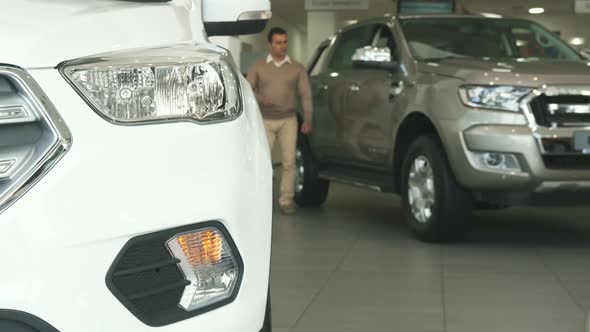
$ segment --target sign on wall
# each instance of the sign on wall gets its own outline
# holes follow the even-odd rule
[[[575,3],[575,12],[578,14],[585,14],[590,13],[590,0],[576,0]]]
[[[369,10],[369,0],[306,0],[305,5],[305,9],[309,11],[332,10]]]

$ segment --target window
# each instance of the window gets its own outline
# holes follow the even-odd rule
[[[373,40],[372,46],[379,48],[389,48],[391,51],[392,59],[397,59],[397,50],[396,43],[390,28],[386,26],[377,26],[375,30],[375,34]]]
[[[538,29],[527,29],[520,27],[514,27],[511,32],[513,38],[520,58],[539,58],[562,59],[567,58],[564,52],[560,52],[559,46],[556,42],[556,38],[552,38],[549,34],[540,32]]]
[[[310,76],[315,76],[320,75],[325,67],[330,48],[329,43],[321,45],[316,52],[313,57],[310,67]]]
[[[533,59],[569,60],[577,61],[581,60],[580,56],[556,35],[533,23],[525,20],[473,18],[420,18],[402,20],[403,29],[413,54],[417,59],[430,61],[449,58],[473,58],[493,61],[518,58]]]
[[[330,69],[337,70],[348,69],[352,69],[353,64],[352,62],[352,58],[356,51],[358,49],[371,44],[370,40],[371,26],[363,26],[343,32],[338,39],[330,62]]]

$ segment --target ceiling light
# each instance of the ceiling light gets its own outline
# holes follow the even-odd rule
[[[581,46],[585,44],[585,39],[580,37],[574,37],[570,39],[569,44],[573,45],[574,46]]]
[[[345,22],[349,25],[355,24],[358,23],[358,20],[348,20]]]
[[[538,7],[536,8],[530,8],[529,11],[530,14],[542,14],[546,11],[544,10],[546,9]]]

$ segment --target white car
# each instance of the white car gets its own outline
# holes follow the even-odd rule
[[[259,32],[271,14],[269,0],[178,0],[168,1],[70,0],[12,0],[2,5],[0,16],[0,322],[1,332],[132,332],[157,330],[163,332],[198,331],[270,331],[269,279],[272,217],[271,160],[259,110],[253,93],[226,50],[210,44],[207,36]]]

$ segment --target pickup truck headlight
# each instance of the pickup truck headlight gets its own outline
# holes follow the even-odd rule
[[[532,88],[509,86],[462,86],[459,93],[464,104],[471,107],[505,111],[520,112],[520,103],[521,99],[531,92]]]
[[[112,122],[119,124],[139,124],[188,120],[203,124],[233,120],[242,113],[242,100],[239,79],[230,57],[221,49],[184,45],[185,46],[168,47],[123,53],[116,53],[68,62],[60,66],[61,73],[70,83],[101,116]]]

